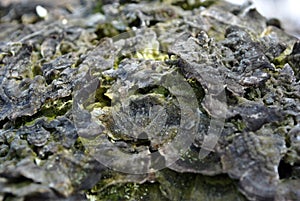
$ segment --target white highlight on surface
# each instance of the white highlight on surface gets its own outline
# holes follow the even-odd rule
[[[69,22],[68,21],[67,19],[63,19],[62,22],[63,25],[65,25]]]
[[[40,5],[37,5],[36,8],[36,12],[39,17],[43,18],[47,17],[48,13],[47,9]]]

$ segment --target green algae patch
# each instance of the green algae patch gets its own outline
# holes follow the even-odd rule
[[[117,201],[121,200],[128,201],[139,200],[143,201],[152,200],[157,200],[168,201],[169,199],[163,197],[158,184],[154,184],[148,183],[144,184],[132,183],[127,183],[125,184],[121,184],[110,186],[106,188],[99,192],[97,192],[97,189],[92,189],[87,195],[88,199],[91,200],[96,200],[107,201],[105,200]]]
[[[43,106],[40,112],[38,113],[42,116],[43,116],[47,117],[50,120],[52,120],[56,118],[57,116],[61,116],[65,114],[72,106],[72,100],[67,100],[70,98],[64,98],[66,99],[62,99],[51,101],[46,101],[46,102]]]
[[[155,173],[150,173],[154,175],[148,175],[132,176],[131,178],[144,178],[145,183],[123,182],[130,178],[128,175],[119,180],[116,178],[108,179],[110,178],[105,178],[90,191],[88,193],[87,197],[91,200],[141,200],[169,200],[180,201],[184,200],[188,201],[223,200],[233,201],[238,200],[242,201],[246,200],[244,196],[238,193],[236,183],[227,176],[225,175],[219,175],[214,177],[210,177],[197,174],[190,174],[186,173],[182,174],[166,169]],[[108,183],[105,184],[105,179]],[[110,185],[106,184],[110,183]]]

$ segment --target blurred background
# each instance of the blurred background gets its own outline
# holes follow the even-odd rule
[[[300,10],[299,12],[300,4],[300,0],[250,0],[252,1],[254,5],[261,14],[268,18],[276,18],[280,20],[282,26],[287,32],[300,38]],[[246,0],[226,0],[232,3],[238,4],[242,4],[248,1]]]
[[[242,4],[250,1],[253,2],[253,6],[256,7],[259,12],[263,15],[268,18],[276,18],[280,20],[283,28],[289,33],[300,38],[300,10],[299,12],[300,4],[300,0],[226,0],[226,1],[237,4]],[[47,3],[51,2],[52,5],[57,5],[57,6],[65,4],[72,4],[77,1],[69,0],[50,0],[52,1],[44,0],[0,0],[0,6],[6,6],[11,3],[18,3],[20,2],[25,3],[34,2],[32,1]],[[195,1],[205,1],[203,0],[192,0]],[[138,2],[142,0],[134,0]],[[85,1],[83,0],[78,0],[83,2]],[[106,1],[104,0],[97,0],[100,1]],[[89,0],[85,0],[86,1],[91,1]]]

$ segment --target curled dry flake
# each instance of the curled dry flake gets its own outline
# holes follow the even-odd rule
[[[222,131],[227,113],[227,108],[225,90],[225,81],[229,70],[225,66],[222,61],[222,54],[217,44],[211,39],[201,40],[201,38],[195,38],[185,33],[171,48],[171,52],[179,56],[179,60],[177,64],[184,76],[188,78],[196,79],[204,89],[205,95],[201,103],[204,110],[209,114],[212,119],[208,130],[208,134],[204,139],[202,149],[199,154],[200,158],[208,154],[211,149],[212,151],[217,142]]]
[[[184,151],[188,145],[187,140],[192,142],[192,138],[186,136],[193,134],[197,126],[197,120],[195,108],[197,108],[197,104],[191,88],[177,72],[167,66],[164,62],[158,61],[140,61],[135,62],[121,63],[120,68],[116,70],[117,79],[114,85],[107,91],[107,95],[112,99],[111,108],[104,114],[110,118],[101,119],[100,125],[105,125],[105,130],[98,132],[98,136],[93,137],[93,141],[85,134],[79,131],[79,135],[86,140],[86,146],[99,161],[116,170],[136,174],[146,173],[152,170],[159,170],[172,163],[176,158],[181,156],[177,153]],[[77,97],[78,103],[82,104],[88,94],[83,97],[79,95],[85,91],[80,90]],[[91,122],[97,123],[97,121],[91,119]],[[179,116],[183,113],[185,118]],[[178,82],[183,84],[177,86]],[[78,114],[74,118],[82,115]],[[77,126],[81,126],[80,121]],[[94,92],[85,90],[87,92]]]
[[[61,73],[65,70],[65,69],[70,68],[74,65],[75,65],[77,59],[75,55],[71,53],[70,53],[59,57],[49,62],[43,64],[41,71],[42,71],[43,75],[46,79],[47,83],[49,84],[55,79],[59,78]]]
[[[221,59],[221,55],[216,44],[208,38],[204,44],[201,38],[195,38],[184,33],[178,40],[170,49],[171,52],[179,56],[178,66],[179,66],[183,73],[187,78],[193,78],[197,79],[200,84],[206,91],[208,95],[220,95],[224,91],[225,85],[225,81],[224,77],[227,70],[223,64]],[[204,45],[207,45],[207,48],[201,48]],[[215,81],[218,80],[218,82]]]
[[[75,142],[77,137],[77,133],[75,127],[70,119],[66,117],[62,116],[63,117],[58,117],[52,121],[48,122],[46,118],[42,118],[38,119],[34,122],[32,126],[24,126],[20,128],[17,133],[23,140],[23,138],[27,140],[29,144],[33,145],[37,147],[43,147],[47,144],[52,142],[52,140],[58,141],[62,145],[66,148],[70,148]],[[48,150],[53,154],[57,149],[53,147],[53,150]],[[58,146],[56,143],[56,147]]]
[[[158,4],[154,2],[141,2],[138,4],[127,4],[123,5],[113,4],[107,4],[103,6],[105,14],[108,18],[112,19],[114,23],[112,23],[117,29],[123,30],[127,27],[148,27],[153,25],[159,22],[165,22],[174,18],[182,12],[182,10],[169,4],[163,4],[165,3]]]
[[[265,54],[270,61],[272,61],[286,50],[287,46],[287,44],[283,43],[285,42],[280,40],[273,34],[267,34],[260,38],[260,41],[262,45],[264,54]]]
[[[57,50],[59,49],[58,46],[63,38],[63,37],[62,33],[52,33],[49,37],[49,38],[44,39],[44,40],[41,44],[40,50],[41,48],[41,53],[42,57],[49,59],[53,57],[56,53]]]
[[[117,36],[113,37],[114,45],[117,49],[117,59],[119,59],[123,60],[122,57],[128,58],[135,58],[147,60],[151,60],[155,59],[160,61],[164,59],[164,53],[160,51],[160,45],[157,38],[157,35],[154,29],[142,28],[144,29],[139,29],[134,31],[123,33]],[[162,55],[160,54],[163,53]]]
[[[30,144],[38,147],[42,146],[46,144],[50,135],[49,131],[48,131],[41,127],[41,128],[37,126],[36,127],[32,127],[24,130],[22,134],[20,135],[24,134],[26,135],[27,133],[27,140]],[[30,131],[32,132],[29,132]]]
[[[32,75],[30,70],[28,68],[30,64],[30,58],[32,50],[30,46],[26,45],[22,45],[18,52],[16,52],[14,56],[4,58],[5,66],[1,67],[0,71],[2,72],[0,83],[1,81],[0,94],[1,98],[0,98],[3,105],[0,110],[1,111],[1,115],[0,119],[3,120],[6,118],[11,119],[15,119],[21,116],[29,116],[35,114],[41,106],[45,99],[44,93],[45,89],[45,79],[41,76],[37,76],[32,79],[30,79]],[[13,87],[9,87],[12,85]]]
[[[287,56],[287,59],[291,66],[293,67],[297,80],[300,80],[300,64],[299,66],[300,60],[300,42],[299,40],[294,44],[291,54]]]
[[[207,18],[211,21],[211,20],[215,20],[219,23],[221,24],[222,23],[228,25],[241,25],[243,24],[240,18],[235,15],[234,14],[229,12],[226,10],[222,10],[222,8],[212,6],[208,9],[203,10],[200,14],[206,18]],[[214,22],[211,22],[211,23],[213,26]]]
[[[75,66],[79,58],[74,54],[70,53],[59,57],[51,61],[47,62],[42,65],[41,72],[43,74],[43,78],[45,79],[47,84],[44,89],[44,95],[48,101],[49,99],[52,101],[62,98],[70,96],[77,80],[78,69]]]
[[[49,124],[46,122],[44,122],[44,127],[53,131],[54,130],[56,131],[54,132],[53,133],[54,137],[57,141],[61,142],[62,145],[67,148],[71,148],[74,144],[78,136],[76,129],[72,121],[68,118],[64,116],[60,117],[58,117],[54,120],[49,123]]]
[[[300,128],[299,124],[298,124],[289,131],[288,135],[290,143],[290,146],[286,157],[286,161],[293,165],[294,164],[298,164],[300,161]]]
[[[251,38],[250,34],[244,29],[241,28],[237,26],[232,26],[226,29],[225,38],[225,40],[221,42],[224,46],[228,47],[234,52],[235,58],[239,61],[239,65],[236,70],[240,73],[244,73],[246,74],[257,69],[273,69],[273,68],[263,51],[263,48],[260,43],[254,42]]]
[[[224,3],[224,1],[220,1],[205,9],[201,12],[201,16],[209,23],[206,23],[206,27],[208,26],[214,31],[210,31],[215,37],[217,39],[221,39],[224,37],[218,33],[224,33],[224,30],[229,26],[238,26],[242,28],[247,29],[247,32],[251,33],[252,35],[259,36],[263,31],[266,27],[266,19],[252,6],[250,2],[246,2],[246,3],[240,6],[233,4],[229,4],[228,2]],[[203,27],[199,28],[203,30]]]
[[[92,74],[98,73],[109,69],[113,66],[116,59],[117,50],[114,44],[113,45],[113,40],[108,38],[104,38],[106,39],[102,39],[97,47],[83,55],[83,60],[79,66],[79,68],[90,68]]]
[[[1,177],[7,179],[9,178],[17,180],[16,185],[11,185],[8,181],[1,183],[2,187],[0,192],[5,193],[10,193],[15,196],[22,197],[31,197],[37,194],[41,196],[46,196],[50,199],[55,200],[61,197],[69,197],[77,189],[91,188],[99,178],[100,174],[94,170],[101,170],[101,166],[93,161],[89,161],[77,155],[77,159],[67,153],[63,153],[64,157],[62,154],[58,154],[49,158],[46,162],[41,165],[36,165],[30,158],[26,158],[17,163],[12,167],[7,164],[5,172],[1,171]],[[92,170],[91,175],[86,173]]]
[[[166,103],[163,97],[153,94],[142,96],[133,96],[129,97],[129,105],[124,105],[116,115],[120,117],[114,120],[118,128],[122,130],[122,133],[128,136],[132,136],[133,138],[142,139],[155,139],[163,129],[163,127],[167,121],[167,116],[168,118],[167,112],[170,113],[170,108],[165,108]],[[157,139],[159,142],[163,142],[164,135],[161,140]],[[168,123],[174,123],[173,121]],[[169,136],[165,136],[166,138]]]
[[[0,177],[8,180],[1,183],[2,188],[0,190],[1,193],[9,193],[16,196],[33,198],[36,194],[40,197],[46,196],[50,199],[55,200],[61,197],[69,197],[80,189],[90,188],[100,179],[100,172],[105,168],[94,160],[78,151],[75,155],[67,149],[74,145],[77,135],[75,128],[72,122],[65,117],[60,117],[48,123],[45,119],[39,119],[31,126],[26,126],[22,127],[15,132],[5,132],[1,133],[4,142],[9,145],[9,151],[4,158],[12,160],[7,160],[0,158],[1,162],[0,171]],[[9,179],[16,179],[15,185],[11,185]],[[30,144],[37,147],[31,149]],[[34,153],[34,151],[39,153]]]
[[[1,162],[3,158],[8,157],[6,156],[12,153],[10,150],[11,150],[11,143],[14,139],[15,135],[15,133],[11,131],[2,130],[1,128],[0,133],[1,150]]]
[[[300,180],[298,179],[294,180],[291,180],[283,181],[278,185],[276,194],[275,199],[276,201],[293,200],[299,200],[300,198],[300,191],[299,193],[300,185]]]
[[[270,78],[270,74],[269,76],[267,73],[259,71],[259,72],[255,74],[258,74],[253,76],[247,77],[245,77],[240,80],[240,84],[243,86],[249,87],[250,86],[260,86],[262,82],[263,83],[268,79]]]
[[[199,157],[199,153],[200,149],[193,146],[191,146],[189,150],[188,150],[183,154],[182,154],[181,158],[174,163],[168,168],[178,172],[185,173],[189,172],[190,173],[200,173],[203,175],[217,175],[223,173],[222,167],[221,165],[220,158],[217,153],[212,152],[205,158],[204,159],[200,159]]]
[[[268,201],[274,200],[274,195],[276,192],[276,186],[279,180],[275,179],[274,180],[274,175],[270,176],[271,175],[266,175],[259,170],[260,169],[251,168],[251,170],[247,171],[240,179],[239,185],[241,192],[250,200],[254,200],[261,201],[270,200]]]
[[[35,197],[39,197],[39,199],[46,199],[50,197],[55,197],[55,194],[49,187],[43,186],[39,184],[26,184],[26,182],[25,182],[18,187],[13,186],[9,185],[9,183],[5,181],[1,181],[0,184],[1,189],[3,189],[3,192],[12,195],[10,196],[21,197],[29,197],[33,198],[31,196]]]
[[[2,95],[1,99],[5,102],[5,107],[2,108],[1,113],[1,118],[2,120],[6,118],[11,119],[15,119],[18,117],[25,116],[29,116],[35,114],[41,106],[45,99],[45,97],[43,93],[45,84],[44,78],[40,76],[36,76],[30,83],[28,87],[25,87],[24,91],[20,92],[17,88],[17,90],[10,89],[9,93],[4,93],[9,89],[7,88],[6,88],[8,83],[3,84],[1,89]],[[18,83],[18,81],[11,81],[13,82],[17,82],[22,90],[22,88],[21,87],[23,83]]]
[[[205,175],[217,175],[223,173],[221,162],[220,155],[217,150],[220,148],[218,144],[212,149],[211,147],[207,147],[203,146],[205,138],[207,137],[208,131],[211,126],[209,117],[202,113],[199,113],[200,117],[199,128],[198,132],[196,135],[193,143],[186,152],[182,154],[180,158],[173,164],[168,168],[175,171],[183,173],[199,173]],[[211,151],[207,157],[203,158],[199,158],[200,152],[200,148],[203,149],[207,148]]]
[[[228,178],[229,177],[224,175],[217,177],[213,177],[203,176],[202,174],[198,174],[180,173],[166,169],[157,173],[157,180],[161,190],[162,194],[169,200],[177,200],[175,201],[184,200],[189,200],[194,201],[211,199],[217,201],[227,200],[238,201],[236,200],[243,201],[247,199],[237,192],[236,185],[233,181]]]
[[[275,196],[277,186],[279,181],[278,168],[282,153],[284,153],[285,147],[285,142],[283,138],[274,134],[265,135],[259,136],[255,133],[251,132],[245,132],[234,136],[233,141],[230,145],[226,147],[224,154],[221,158],[224,171],[228,173],[231,178],[239,179],[239,185],[241,190],[249,200],[273,200]]]
[[[267,107],[262,104],[257,103],[253,102],[247,102],[243,104],[241,104],[233,108],[231,108],[231,112],[229,116],[228,117],[238,116],[241,117],[246,125],[246,130],[251,131],[255,131],[261,128],[264,124],[274,122],[278,122],[282,119],[283,113],[280,109],[273,107]]]
[[[289,84],[295,83],[296,79],[295,74],[292,68],[289,64],[285,64],[283,68],[282,68],[280,72],[279,79],[280,79],[284,82],[288,83]]]

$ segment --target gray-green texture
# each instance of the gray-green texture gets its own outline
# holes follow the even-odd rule
[[[2,201],[63,200],[169,200],[174,201],[235,200],[300,200],[300,41],[281,30],[279,21],[267,20],[249,5],[237,6],[221,1],[185,1],[177,0],[143,1],[110,0],[96,1],[46,1],[33,0],[26,4],[16,3],[0,6],[0,197]],[[96,146],[108,140],[121,150],[134,156],[144,150],[156,151],[176,137],[181,114],[177,99],[165,87],[153,85],[153,80],[165,79],[166,74],[179,73],[192,88],[198,103],[199,126],[191,144],[176,162],[168,167],[158,171],[150,165],[152,172],[145,174],[128,174],[115,171],[98,162],[94,156],[108,147],[100,146],[97,150],[87,149],[87,145]],[[221,108],[226,108],[224,127],[214,148],[205,159],[198,159],[199,152],[213,116]],[[134,85],[139,87],[130,97],[130,112],[115,123],[112,114],[112,100],[117,82],[124,83],[123,88]],[[127,135],[133,122],[142,126],[149,126],[149,118],[160,111],[163,106],[166,112],[163,126],[159,120],[151,121],[163,128],[157,131],[154,124],[151,128],[156,136],[147,135],[143,139]],[[227,101],[216,105],[208,105],[204,98],[213,83],[206,82],[208,78],[198,73],[200,69],[208,73],[210,80],[221,80]],[[98,81],[94,101],[75,99],[77,93],[89,93],[83,90],[95,77]],[[100,125],[97,131],[102,133],[99,137],[94,137],[90,126],[95,118]],[[81,116],[74,120],[74,103],[80,103],[84,109]],[[39,16],[36,11],[37,5],[43,6],[48,12],[47,16]],[[129,79],[132,72],[139,74],[139,79]],[[113,37],[128,31],[126,38]],[[213,96],[218,96],[218,88]],[[81,129],[78,134],[78,125]]]

